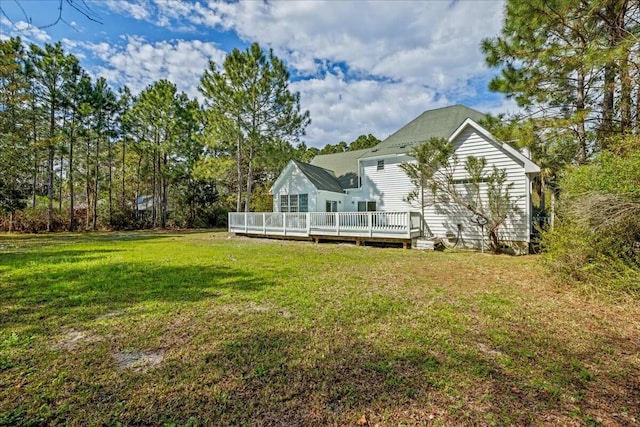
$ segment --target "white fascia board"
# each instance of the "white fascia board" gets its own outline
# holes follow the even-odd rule
[[[405,156],[411,157],[408,152],[404,153],[391,153],[377,156],[373,156],[364,158],[360,158],[358,159],[359,163],[362,160],[366,161],[371,160],[381,160],[387,158],[391,158]]]
[[[281,186],[282,182],[290,173],[293,167],[294,168],[298,169],[297,168],[294,161],[290,160],[277,179],[269,190],[269,193],[273,195],[274,194],[273,192],[274,188],[277,188]]]
[[[506,143],[501,143],[504,150],[508,152],[513,156],[519,158],[524,163],[525,173],[537,174],[541,171],[538,165],[537,165],[528,158],[518,151],[518,150]]]
[[[470,118],[467,118],[453,133],[449,138],[449,142],[453,142],[464,130],[466,127],[471,126],[482,135],[484,136],[498,148],[500,149],[515,160],[522,164],[525,170],[525,173],[531,173],[536,174],[540,172],[540,168],[528,158],[507,143],[500,142],[486,129]]]

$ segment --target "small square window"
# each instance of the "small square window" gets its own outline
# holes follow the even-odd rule
[[[377,165],[377,169],[378,171],[383,170],[384,170],[384,160],[378,160]]]

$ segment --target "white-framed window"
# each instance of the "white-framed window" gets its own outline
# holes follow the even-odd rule
[[[290,195],[289,196],[289,212],[293,212],[294,213],[299,211],[298,200],[298,195],[296,194],[292,194]]]
[[[377,171],[385,170],[384,169],[384,160],[378,160],[377,163]]]
[[[358,211],[361,212],[372,211],[376,211],[376,202],[374,201],[359,201],[358,204]]]
[[[293,212],[291,213],[300,212],[308,212],[308,194],[291,194],[290,195],[284,194],[280,195],[280,212]]]
[[[298,200],[298,204],[299,212],[308,212],[308,194],[304,193],[306,194],[299,194]]]
[[[337,212],[337,208],[338,202],[336,201],[327,200],[326,203],[326,212]]]

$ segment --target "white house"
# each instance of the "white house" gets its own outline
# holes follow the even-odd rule
[[[501,239],[521,251],[529,245],[531,226],[531,181],[539,172],[539,167],[517,150],[496,140],[488,131],[478,124],[485,116],[480,112],[461,105],[456,105],[425,112],[371,149],[317,156],[308,164],[293,160],[287,165],[271,188],[275,213],[288,214],[314,213],[305,224],[299,223],[301,235],[320,235],[338,222],[355,226],[366,222],[370,228],[368,236],[374,239],[377,227],[394,223],[403,224],[409,232],[401,237],[413,239],[415,235],[415,213],[420,212],[420,207],[407,202],[407,196],[414,186],[400,166],[404,162],[416,162],[409,154],[418,145],[434,137],[448,138],[454,146],[460,165],[454,173],[454,179],[464,182],[466,175],[463,165],[468,156],[485,157],[489,171],[495,166],[506,171],[508,182],[514,183],[511,192],[518,209],[501,228]],[[424,224],[427,234],[448,241],[458,241],[468,246],[479,246],[482,238],[481,228],[466,209],[451,203],[440,203],[426,207]],[[344,213],[342,219],[336,215],[336,220],[326,221],[327,213]],[[267,216],[262,220],[263,234],[270,234]],[[373,212],[366,219],[362,213]],[[361,213],[357,218],[348,212]],[[385,237],[394,235],[386,232]],[[325,213],[322,217],[315,213]],[[404,218],[398,213],[406,213]],[[339,228],[334,233],[341,234]]]

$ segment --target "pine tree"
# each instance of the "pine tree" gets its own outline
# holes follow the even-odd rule
[[[289,74],[284,63],[275,56],[271,50],[266,53],[255,43],[243,53],[236,48],[226,57],[221,70],[214,62],[210,62],[201,80],[200,91],[205,97],[207,132],[211,139],[210,146],[224,146],[226,151],[235,151],[237,178],[236,189],[237,197],[236,209],[241,212],[243,185],[245,190],[244,210],[249,212],[254,184],[257,162],[269,146],[284,141],[289,143],[297,141],[310,121],[308,111],[301,112],[299,102],[299,93],[290,92],[288,85]]]

